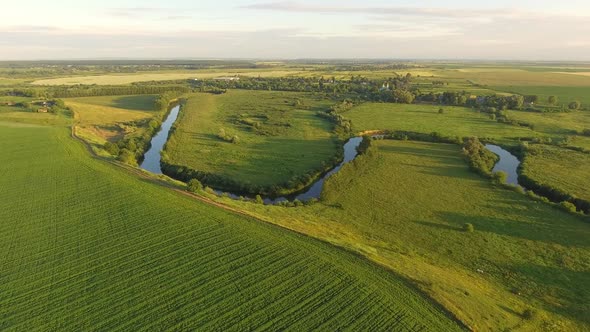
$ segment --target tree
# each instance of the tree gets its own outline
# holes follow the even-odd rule
[[[469,223],[465,223],[463,226],[463,230],[466,232],[472,232],[474,231],[474,227],[473,224]]]
[[[505,184],[507,181],[508,176],[506,172],[503,171],[493,172],[493,180],[498,184]]]
[[[137,161],[134,152],[131,151],[127,149],[122,149],[119,155],[118,160],[129,165],[136,166],[137,166]]]
[[[438,111],[439,114],[444,114],[444,109],[442,108],[441,107]]]
[[[526,103],[530,103],[534,104],[539,102],[539,96],[535,95],[526,95],[528,96],[524,96],[524,100]]]
[[[256,195],[255,199],[255,203],[258,204],[264,204],[264,202],[261,196],[260,195]]]
[[[551,105],[556,105],[558,101],[558,98],[555,96],[549,96],[548,99],[548,103]]]
[[[137,149],[137,145],[135,141],[130,139],[126,145],[127,150],[132,151],[130,152],[135,152]]]
[[[520,109],[523,107],[524,103],[524,97],[520,95],[515,95],[513,96],[509,106],[513,109]]]
[[[195,179],[191,179],[187,184],[187,191],[195,193],[200,191],[203,189],[203,185],[202,184],[199,180]]]
[[[565,211],[568,212],[574,213],[578,211],[577,210],[576,206],[572,203],[568,201],[562,201],[559,205],[560,208]]]
[[[397,89],[393,91],[393,98],[395,102],[400,103],[410,104],[414,102],[415,96],[411,92],[404,89]]]
[[[570,103],[569,102],[568,108],[572,110],[578,110],[580,108],[581,104],[579,101],[574,101]]]
[[[240,141],[239,137],[236,135],[234,135],[231,139],[231,143],[238,144]]]
[[[227,135],[224,128],[220,128],[217,135],[219,139],[226,140]]]
[[[110,154],[114,156],[120,155],[119,154],[119,148],[117,145],[110,142],[106,142],[104,145],[104,149]]]

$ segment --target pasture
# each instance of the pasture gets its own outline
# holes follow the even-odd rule
[[[324,118],[317,116],[316,112],[326,110],[330,105],[330,101],[304,93],[234,90],[221,95],[197,94],[191,95],[183,107],[175,129],[168,142],[165,151],[170,163],[260,186],[280,185],[330,162],[341,150],[342,141],[332,133],[333,124]],[[236,136],[237,142],[230,142]]]
[[[527,155],[524,160],[522,166],[522,173],[536,182],[540,184],[549,186],[553,188],[557,188],[567,193],[572,194],[579,198],[590,201],[590,154],[546,145],[535,145],[537,153]]]
[[[466,66],[456,69],[443,69],[439,72],[439,76],[447,78],[462,79],[467,80],[479,85],[488,86],[531,86],[529,87],[542,86],[581,87],[586,87],[590,86],[590,77],[558,72],[539,71],[527,69],[517,68],[509,65],[503,66],[484,68]]]
[[[60,77],[56,78],[41,79],[30,83],[37,86],[56,85],[76,85],[80,84],[87,85],[124,85],[138,82],[161,81],[192,79],[210,79],[218,77],[233,76],[238,75],[242,76],[261,77],[277,77],[295,75],[300,72],[296,70],[255,70],[239,69],[231,71],[223,70],[185,71],[164,72],[160,71],[140,73],[124,74],[109,74],[85,76]]]
[[[574,135],[581,133],[586,129],[590,129],[590,111],[580,111],[558,112],[550,112],[544,113],[525,111],[517,111],[509,110],[507,112],[509,117],[514,119],[532,124],[535,131],[541,132],[546,134],[555,136]]]
[[[417,330],[425,327],[439,331],[453,331],[461,329],[435,306],[394,275],[356,256],[309,238],[197,201],[128,170],[91,158],[81,144],[71,139],[66,128],[1,126],[0,131],[0,203],[0,295],[0,330],[225,330],[282,329],[305,330]]]
[[[579,101],[583,107],[590,107],[590,83],[586,86],[540,86],[515,86],[511,85],[497,86],[491,88],[500,91],[525,95],[535,95],[539,96],[541,103],[546,103],[550,95],[551,96],[557,96],[559,105],[560,104],[566,105],[573,101]]]
[[[397,130],[419,132],[428,134],[436,131],[444,136],[453,136],[464,137],[477,136],[481,138],[491,138],[503,143],[515,144],[520,137],[527,137],[540,135],[527,128],[500,123],[490,119],[489,115],[475,110],[463,107],[453,107],[434,105],[416,104],[366,103],[355,107],[341,114],[351,120],[354,130],[358,132],[373,130]],[[437,113],[440,108],[445,109],[443,114]]]
[[[154,111],[154,104],[155,96],[151,95],[136,95],[132,96],[117,96],[69,98],[65,100],[66,104],[73,109],[76,126],[76,134],[93,144],[101,145],[108,141],[116,141],[125,136],[130,135],[141,135],[143,129],[139,126],[135,125],[135,122],[153,118],[159,113]]]
[[[260,205],[220,199],[226,204],[238,207],[270,222],[294,229],[348,248],[389,267],[412,280],[422,289],[476,330],[496,330],[511,329],[527,331],[552,330],[577,331],[587,329],[590,323],[586,314],[590,309],[590,267],[587,258],[590,253],[590,225],[581,219],[512,191],[497,186],[469,170],[461,155],[459,145],[394,141],[377,141],[377,155],[364,156],[349,164],[326,182],[322,203],[307,207],[293,208]],[[462,230],[466,222],[475,226],[473,233]],[[534,317],[526,319],[523,314],[527,309],[534,313]]]

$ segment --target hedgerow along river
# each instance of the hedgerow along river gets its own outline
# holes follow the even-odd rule
[[[283,201],[292,201],[296,199],[304,201],[314,198],[319,199],[325,182],[331,175],[337,172],[347,163],[355,159],[358,154],[357,148],[362,141],[362,137],[353,137],[344,144],[344,157],[342,162],[326,173],[317,180],[309,187],[304,192],[296,194],[275,198],[266,197],[263,201],[267,204],[274,204]],[[143,162],[141,163],[140,167],[155,174],[163,174],[160,163],[161,159],[161,153],[168,139],[169,133],[179,114],[180,106],[178,105],[171,109],[168,116],[162,124],[160,131],[152,138],[150,149],[145,153]],[[508,175],[507,183],[518,185],[518,180],[517,169],[520,163],[518,159],[507,151],[498,146],[494,145],[488,144],[486,148],[499,156],[499,160],[495,166],[492,172],[505,171]],[[233,193],[225,193],[230,197],[236,199],[241,197]],[[222,194],[222,192],[216,190],[216,193]]]

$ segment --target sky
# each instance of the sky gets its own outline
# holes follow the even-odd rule
[[[139,59],[223,59],[227,58],[284,59],[315,58],[430,59],[545,60],[590,61],[590,0],[497,0],[484,2],[461,0],[404,0],[322,1],[224,0],[212,1],[178,0],[157,1],[120,0],[83,1],[77,0],[20,0],[3,3],[0,13],[0,60],[135,58]]]

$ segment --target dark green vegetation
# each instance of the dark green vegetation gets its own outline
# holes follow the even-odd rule
[[[223,200],[227,204],[242,208],[271,222],[295,229],[352,249],[405,275],[476,330],[585,330],[589,325],[587,313],[590,309],[590,265],[587,258],[590,253],[590,227],[583,219],[499,186],[471,171],[463,159],[460,146],[450,144],[382,140],[374,142],[375,152],[358,158],[326,181],[321,203],[297,209],[289,209]],[[528,309],[537,313],[532,319],[523,318]]]
[[[183,107],[177,124],[167,144],[163,160],[165,164],[164,172],[180,179],[198,178],[203,184],[226,190],[248,193],[270,193],[277,194],[301,189],[310,183],[316,176],[336,163],[340,159],[342,141],[333,132],[335,124],[316,113],[328,111],[330,101],[317,98],[310,94],[281,92],[233,90],[225,94],[217,95],[203,93],[191,95]]]
[[[72,140],[67,129],[46,127],[2,127],[0,131],[0,197],[3,207],[0,211],[1,282],[0,287],[0,329],[26,330],[195,329],[209,330],[290,329],[418,330],[426,327],[436,330],[459,330],[458,326],[422,297],[391,274],[358,258],[327,245],[200,202],[141,178],[128,171],[91,158],[81,144]]]

